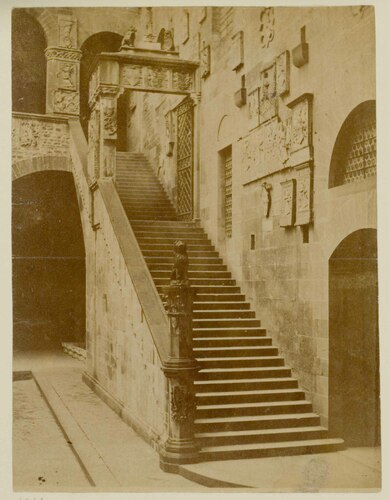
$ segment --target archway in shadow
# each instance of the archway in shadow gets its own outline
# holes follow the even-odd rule
[[[86,137],[88,137],[88,128],[89,110],[88,99],[89,93],[88,91],[89,87],[90,67],[96,54],[103,52],[117,52],[120,47],[123,36],[113,32],[99,32],[87,38],[81,47],[82,55],[80,63],[80,119]]]
[[[377,238],[375,229],[362,229],[351,234],[340,243],[333,253],[329,261],[329,429],[332,435],[343,437],[347,446],[377,446],[380,441],[379,360],[378,316]]]
[[[61,342],[70,341],[83,343],[85,339],[85,254],[83,236],[77,199],[72,173],[60,171],[49,171],[30,174],[13,181],[12,240],[13,268],[13,342],[15,350],[48,349],[61,347]]]
[[[44,52],[46,45],[46,41],[43,29],[36,20],[22,9],[14,9],[12,12],[12,110],[19,112],[44,114],[46,107],[46,60]]]

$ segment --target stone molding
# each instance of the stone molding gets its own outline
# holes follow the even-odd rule
[[[82,51],[75,49],[71,49],[60,47],[49,47],[45,49],[46,60],[51,60],[56,59],[54,60],[75,61],[80,61],[82,56]]]

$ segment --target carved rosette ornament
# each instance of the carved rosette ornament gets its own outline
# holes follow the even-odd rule
[[[260,42],[262,47],[265,48],[269,47],[270,43],[274,38],[274,21],[275,23],[274,14],[274,10],[272,7],[268,7],[262,9],[260,16]]]

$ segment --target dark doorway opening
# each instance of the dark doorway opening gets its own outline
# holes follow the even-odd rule
[[[378,315],[377,239],[375,229],[364,229],[352,233],[340,243],[332,255],[329,262],[329,424],[330,434],[342,437],[347,446],[375,446],[380,444],[379,356]]]
[[[62,342],[70,341],[83,343],[85,339],[85,254],[81,222],[72,173],[67,172],[51,171],[34,173],[17,179],[13,183],[12,204],[13,304],[13,344],[15,350],[48,349],[60,347]]]
[[[36,20],[22,9],[14,9],[12,12],[12,110],[18,112],[45,114],[46,104],[46,60],[44,52],[46,45],[45,35],[41,26]]]
[[[80,63],[80,120],[86,137],[88,137],[89,104],[88,103],[89,89],[90,67],[96,55],[102,52],[115,52],[119,51],[122,39],[122,36],[116,33],[110,32],[99,32],[89,37],[81,46],[82,55]]]

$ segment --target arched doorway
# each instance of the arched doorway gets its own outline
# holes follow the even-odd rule
[[[46,60],[44,52],[46,45],[45,35],[41,26],[36,20],[22,9],[14,9],[12,13],[12,110],[19,112],[44,114],[46,107]]]
[[[13,180],[12,240],[13,268],[13,327],[14,350],[58,348],[65,341],[83,342],[85,338],[85,254],[81,222],[72,173],[60,171],[35,172]]]
[[[89,115],[88,92],[90,75],[89,74],[90,66],[96,54],[103,52],[115,52],[119,51],[122,39],[122,35],[112,32],[99,32],[87,38],[81,47],[82,55],[80,63],[80,118],[83,129],[87,138],[87,131]]]
[[[347,446],[376,446],[380,441],[379,361],[377,249],[376,229],[361,229],[351,234],[340,243],[333,253],[329,261],[329,427],[331,434],[343,437]]]

